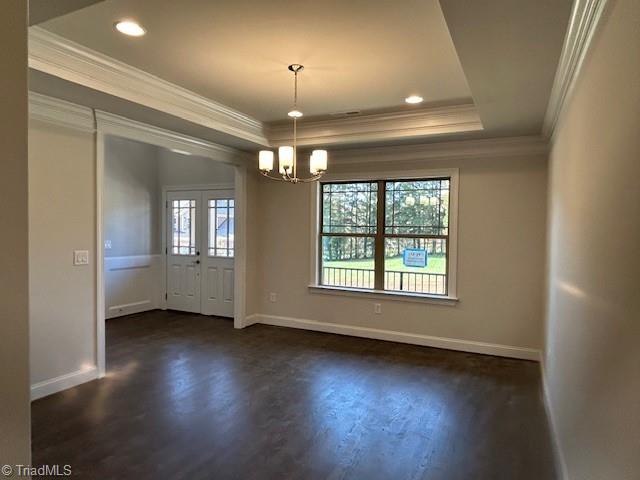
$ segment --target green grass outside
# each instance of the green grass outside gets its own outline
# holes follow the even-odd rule
[[[385,262],[385,270],[390,271],[426,273],[438,273],[442,274],[446,273],[446,255],[428,255],[427,267],[423,268],[411,267],[404,266],[402,256],[387,258]],[[374,269],[374,263],[373,259],[362,259],[360,260],[350,260],[328,261],[323,262],[323,267],[372,270]]]

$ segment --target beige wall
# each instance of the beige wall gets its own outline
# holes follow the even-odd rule
[[[362,327],[536,349],[542,348],[543,276],[545,261],[545,232],[547,165],[545,156],[519,158],[471,159],[453,161],[352,165],[350,171],[393,170],[424,168],[460,168],[459,207],[458,291],[460,302],[454,306],[366,299],[310,293],[307,287],[310,279],[310,191],[307,185],[287,185],[262,179],[259,183],[259,254],[256,259],[259,266],[260,284],[256,291],[255,309],[261,314],[299,318]],[[374,315],[373,301],[382,303],[382,315]],[[268,298],[269,292],[277,292],[277,302],[271,303]],[[332,172],[350,170],[333,164]]]
[[[95,142],[93,134],[32,120],[29,131],[29,215],[30,237],[29,247],[30,277],[31,381],[36,383],[95,366],[95,335],[96,301],[95,280],[96,276],[95,237]],[[73,250],[89,250],[90,265],[85,266],[73,266]]]
[[[0,237],[0,264],[2,268],[0,281],[0,464],[30,464],[30,439],[28,313],[28,198],[27,139],[28,111],[27,88],[27,2],[20,0],[10,0],[2,3],[2,28],[0,32],[0,63],[2,70],[0,77],[0,136],[2,173],[0,177],[0,221],[3,233]]]
[[[569,478],[577,480],[628,480],[640,478],[640,301],[639,295],[640,261],[640,4],[637,0],[611,1],[611,10],[596,38],[557,130],[551,156],[549,231],[550,266],[548,295],[546,372],[551,412]]]
[[[255,172],[249,166],[246,182],[247,197],[246,236],[247,240],[246,247],[246,316],[257,314],[262,290],[260,285],[261,277],[261,267],[262,259],[268,252],[261,241],[260,232],[262,209],[260,204],[259,179]]]

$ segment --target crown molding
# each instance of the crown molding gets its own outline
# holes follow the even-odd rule
[[[547,138],[552,137],[564,107],[570,97],[587,53],[593,41],[596,32],[600,24],[607,5],[607,0],[574,0],[570,19],[552,89],[543,125],[542,135]]]
[[[254,158],[245,152],[229,147],[217,144],[143,123],[113,114],[96,110],[96,122],[98,135],[114,135],[150,144],[169,149],[179,149],[193,155],[202,156],[233,164],[244,164],[248,160]]]
[[[52,33],[40,27],[29,27],[29,67],[57,77],[167,113],[191,122],[261,145],[268,145],[261,122],[249,116],[143,71]]]
[[[423,109],[416,111],[364,115],[355,117],[316,121],[300,121],[297,128],[298,146],[338,144],[385,140],[395,140],[464,132],[479,131],[483,129],[477,110],[473,104]],[[292,131],[291,122],[285,123],[274,123],[267,126],[267,134],[272,145],[277,146],[288,144],[292,141]]]
[[[29,67],[80,85],[155,109],[199,125],[249,141],[261,146],[277,146],[291,142],[291,123],[278,123],[267,125],[242,113],[103,54],[50,32],[40,27],[35,26],[29,28]],[[299,146],[342,144],[384,140],[388,141],[483,130],[482,124],[475,106],[471,104],[447,107],[423,109],[417,111],[364,115],[358,117],[317,121],[299,122],[298,141]]]
[[[30,120],[36,120],[56,124],[65,127],[91,133],[95,131],[95,124],[92,109],[54,98],[33,92],[29,92],[29,114]]]
[[[394,162],[473,159],[548,155],[549,149],[548,141],[539,136],[526,136],[524,137],[513,137],[449,142],[368,148],[337,150],[331,152],[331,159],[335,165],[348,164],[362,164],[380,162]]]

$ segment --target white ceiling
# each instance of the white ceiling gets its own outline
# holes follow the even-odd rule
[[[488,0],[478,1],[440,0],[441,5],[452,37],[467,78],[486,133],[495,136],[506,136],[540,134],[569,18],[572,0]]]
[[[306,68],[300,78],[301,107],[307,116],[322,116],[355,109],[365,111],[411,109],[402,101],[410,94],[419,94],[430,104],[444,105],[470,102],[471,93],[447,28],[438,0],[324,0],[215,0],[107,0],[44,23],[41,27],[264,121],[282,120],[290,108],[293,87],[292,76],[286,68],[289,63],[303,63]],[[136,18],[149,32],[142,38],[126,37],[114,31],[112,23],[123,18]]]

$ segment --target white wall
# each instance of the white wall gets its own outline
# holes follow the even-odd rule
[[[208,184],[233,184],[234,180],[234,167],[208,158],[177,153],[167,149],[158,148],[159,172],[159,184],[161,187],[170,186],[203,185]]]
[[[96,266],[95,248],[96,206],[95,167],[95,142],[93,134],[38,121],[31,121],[29,131],[29,215],[30,237],[29,245],[30,283],[31,381],[35,397],[48,390],[50,383],[69,375],[84,379],[95,374],[96,356],[95,338]],[[73,250],[89,250],[89,266],[73,266]]]
[[[160,213],[161,193],[159,187],[158,148],[152,145],[112,136],[107,136],[105,140],[104,190],[103,197],[104,219],[104,239],[111,242],[111,249],[105,248],[105,257],[118,257],[159,254],[161,246],[160,233]]]
[[[106,136],[105,145],[103,207],[105,250],[105,316],[109,318],[153,309],[160,307],[161,293],[160,271],[161,259],[161,191],[159,185],[158,147],[148,144],[114,136]]]
[[[557,129],[551,153],[549,226],[549,261],[546,369],[547,391],[552,420],[569,480],[628,480],[640,478],[640,301],[639,295],[640,261],[640,3],[636,0],[618,0],[610,2],[611,10],[595,39]]]
[[[27,123],[28,119],[27,86],[27,1],[14,0],[2,3],[3,22],[0,31],[0,63],[2,70],[0,77],[0,90],[2,94],[2,107],[0,111],[0,136],[2,173],[0,177],[0,223],[2,227],[0,238],[0,263],[2,270],[0,277],[0,464],[30,464],[30,440],[28,310],[28,216]]]
[[[347,329],[349,333],[362,334],[367,329],[377,329],[417,336],[441,337],[452,341],[447,344],[453,348],[476,348],[475,342],[494,344],[487,350],[499,354],[538,358],[538,350],[542,347],[543,285],[545,259],[547,158],[543,156],[488,158],[407,163],[399,161],[341,166],[337,162],[332,164],[332,172],[397,171],[404,169],[457,167],[460,171],[459,203],[458,294],[461,301],[454,306],[349,297],[312,293],[308,289],[310,274],[310,191],[308,185],[289,185],[260,179],[258,192],[259,254],[256,258],[260,280],[253,306],[258,314],[256,320],[289,325],[294,319],[336,324]],[[373,302],[382,303],[382,315],[374,315]],[[277,303],[268,301],[269,292],[277,293]],[[313,325],[326,330],[326,326]]]

